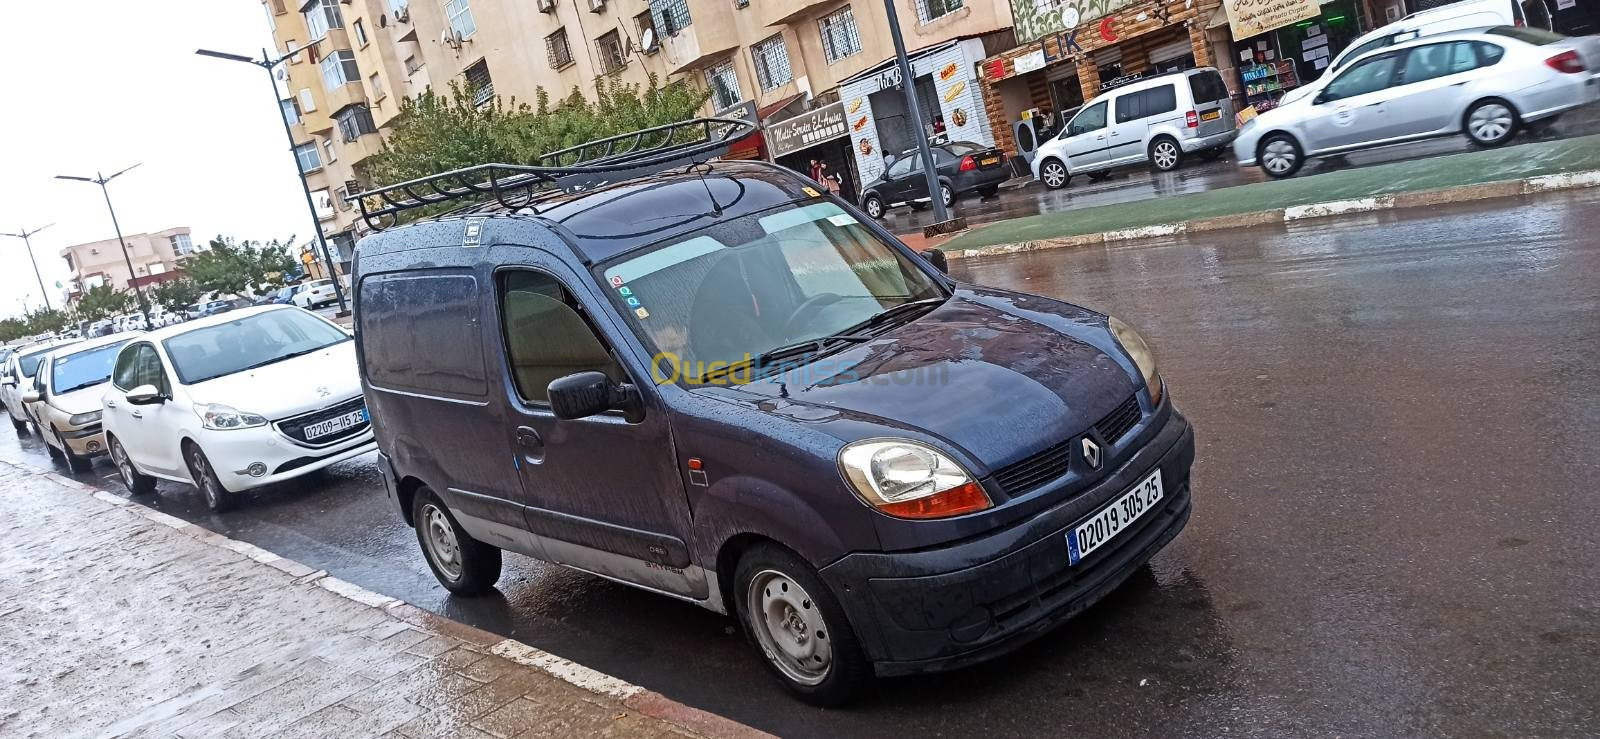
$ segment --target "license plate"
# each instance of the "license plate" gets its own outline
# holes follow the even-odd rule
[[[308,441],[341,432],[368,421],[367,412],[364,408],[341,415],[337,417],[303,427],[303,434]]]
[[[1142,516],[1154,509],[1163,496],[1160,473],[1159,468],[1119,498],[1093,515],[1087,520],[1068,531],[1069,565],[1076,565],[1086,556],[1111,540]]]
[[[1218,119],[1221,115],[1221,110],[1213,110],[1202,113],[1200,117],[1202,121],[1209,121]]]
[[[980,160],[980,166],[987,166],[997,164],[1001,161],[998,157],[987,157]]]

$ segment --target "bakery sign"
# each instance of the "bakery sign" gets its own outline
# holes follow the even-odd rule
[[[1027,44],[1054,33],[1073,30],[1082,25],[1087,26],[1092,21],[1097,21],[1143,0],[1011,0],[1014,30],[1018,44]],[[1090,26],[1084,29],[1092,34],[1096,27]]]
[[[1236,39],[1245,39],[1304,20],[1316,17],[1320,14],[1319,0],[1223,0],[1232,35]]]
[[[814,145],[848,135],[849,131],[843,100],[766,126],[765,137],[771,156],[774,158],[808,148]]]

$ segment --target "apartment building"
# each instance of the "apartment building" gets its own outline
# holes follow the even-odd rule
[[[399,111],[401,100],[434,86],[441,92],[450,81],[470,83],[485,100],[494,95],[531,103],[541,88],[556,99],[576,88],[593,98],[596,80],[608,76],[633,84],[685,78],[711,95],[705,113],[737,109],[774,125],[793,117],[780,145],[770,146],[762,136],[734,155],[777,159],[803,170],[806,157],[823,159],[857,185],[862,157],[881,164],[881,150],[853,142],[839,119],[844,112],[840,86],[856,77],[878,73],[894,55],[881,0],[291,0],[263,0],[280,51],[318,42],[285,65],[283,113],[290,118],[300,169],[307,175],[330,245],[347,261],[364,226],[344,196],[370,185],[364,162],[380,149],[384,129]],[[964,39],[972,49],[958,71],[973,82],[958,104],[986,143],[992,143],[972,61],[1013,46],[1009,0],[895,0],[908,50],[924,51]],[[936,111],[919,123],[905,123],[907,130],[932,124]],[[885,80],[884,89],[897,88],[898,81]]]
[[[178,274],[182,260],[197,252],[189,227],[176,227],[157,232],[126,235],[127,259],[117,238],[64,247],[59,253],[67,262],[74,275],[68,289],[69,300],[75,300],[82,291],[101,285],[109,285],[118,290],[129,290],[133,285],[144,286],[173,278]],[[130,260],[133,266],[133,273],[128,272]]]

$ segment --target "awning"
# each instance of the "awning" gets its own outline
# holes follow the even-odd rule
[[[765,124],[778,113],[800,99],[804,97],[804,93],[797,93],[778,101],[759,108],[757,114],[757,121],[762,124]],[[792,117],[792,115],[782,117],[785,118]]]

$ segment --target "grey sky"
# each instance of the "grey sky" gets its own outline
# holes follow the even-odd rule
[[[255,66],[195,56],[194,49],[204,47],[255,56],[272,40],[259,0],[170,0],[161,4],[120,0],[48,0],[44,2],[0,2],[0,28],[8,29],[0,50],[0,140],[7,143],[0,160],[0,233],[55,223],[32,241],[54,305],[60,306],[54,282],[67,280],[68,270],[58,255],[61,247],[115,236],[98,186],[52,179],[55,174],[106,175],[141,161],[143,165],[113,182],[111,193],[124,234],[188,225],[198,244],[220,233],[245,239],[310,238],[312,228],[265,73]],[[42,304],[21,240],[0,237],[0,317],[18,315],[23,297],[31,309]]]

